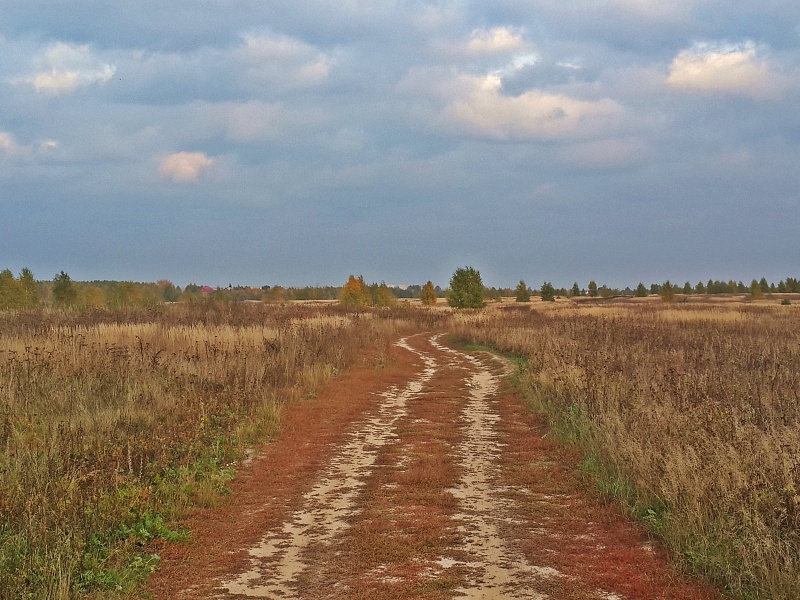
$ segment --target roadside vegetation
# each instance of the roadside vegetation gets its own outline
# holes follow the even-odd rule
[[[527,359],[519,374],[519,385],[534,408],[547,414],[553,431],[563,442],[579,445],[584,455],[582,469],[606,497],[617,501],[665,541],[685,568],[710,580],[733,597],[748,599],[795,599],[800,595],[800,314],[793,306],[734,303],[671,304],[649,301],[598,305],[588,302],[539,303],[532,309],[514,304],[502,310],[457,315],[450,329],[460,341],[488,346]]]
[[[387,344],[402,331],[432,328],[437,314],[398,310],[388,313],[352,311],[334,306],[276,306],[265,304],[204,302],[165,306],[155,310],[19,311],[0,313],[0,587],[6,599],[103,597],[128,594],[159,562],[150,542],[157,538],[176,541],[188,534],[175,525],[189,507],[213,505],[225,489],[246,449],[277,431],[285,405],[307,396],[357,359],[379,366]]]

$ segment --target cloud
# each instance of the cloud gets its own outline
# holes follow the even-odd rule
[[[699,0],[609,0],[610,7],[639,18],[654,22],[685,20],[692,12]]]
[[[38,92],[57,94],[71,92],[80,87],[106,82],[112,78],[116,71],[116,67],[102,61],[94,55],[89,45],[75,45],[59,42],[46,48],[37,60],[39,64],[38,70],[23,80]]]
[[[476,53],[496,53],[513,51],[522,47],[523,43],[521,35],[506,27],[496,27],[490,30],[480,29],[473,32],[468,44],[469,49]]]
[[[160,172],[162,177],[171,179],[176,182],[189,182],[197,180],[201,175],[213,166],[214,161],[202,152],[188,152],[183,151],[170,154],[162,158],[160,165]]]
[[[9,133],[0,131],[0,156],[4,156],[8,157],[18,155],[21,151],[20,147],[13,136]]]
[[[562,149],[561,154],[564,162],[571,163],[583,167],[597,169],[608,169],[624,167],[641,162],[647,159],[650,153],[650,147],[643,141],[636,138],[608,139],[594,140],[571,145]]]
[[[716,92],[740,94],[758,98],[779,96],[785,87],[785,81],[772,67],[768,61],[758,57],[754,44],[748,42],[734,46],[714,46],[706,44],[696,45],[693,49],[680,52],[671,63],[666,81],[671,87],[692,92],[711,93]]]
[[[242,36],[242,46],[239,53],[240,59],[245,63],[248,75],[259,80],[267,80],[282,87],[309,86],[325,81],[329,76],[333,61],[331,57],[305,42],[284,35],[258,35],[249,33]]]
[[[426,117],[455,134],[467,132],[485,138],[503,141],[525,141],[571,139],[590,137],[617,127],[624,113],[623,107],[611,99],[583,100],[563,94],[534,89],[515,96],[502,94],[502,78],[495,73],[484,76],[461,74],[442,78],[438,85],[430,86],[431,78],[442,74],[423,71],[411,71],[401,89],[422,94],[427,90],[434,95],[436,100],[444,104]]]

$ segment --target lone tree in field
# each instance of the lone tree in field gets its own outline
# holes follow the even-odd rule
[[[420,299],[423,305],[428,306],[434,306],[437,302],[437,295],[434,286],[430,280],[422,287]]]
[[[555,302],[555,290],[553,286],[550,282],[544,282],[541,288],[541,297],[542,301]]]
[[[676,294],[675,286],[667,279],[660,287],[660,296],[664,302],[675,302],[675,292]]]
[[[484,288],[480,274],[477,270],[471,267],[457,268],[450,281],[450,287],[447,297],[449,306],[453,308],[482,308],[486,305],[483,296],[484,292]]]
[[[516,302],[530,302],[531,298],[531,294],[527,286],[523,280],[521,280],[516,288],[516,294],[515,298]]]

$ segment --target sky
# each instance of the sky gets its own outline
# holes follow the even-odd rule
[[[800,277],[800,4],[794,0],[491,0],[302,0],[280,1],[138,0],[0,0],[0,268],[30,268],[38,279],[50,279],[62,269],[76,280],[112,279],[220,285],[342,285],[350,273],[393,284],[434,282],[445,287],[457,266],[474,266],[490,286],[588,284],[589,279],[615,287],[665,281]]]

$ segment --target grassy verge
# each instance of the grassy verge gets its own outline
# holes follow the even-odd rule
[[[584,458],[581,468],[607,498],[615,500],[664,540],[684,568],[711,581],[732,597],[748,599],[787,599],[800,597],[800,406],[796,400],[800,382],[800,313],[781,307],[611,306],[601,309],[568,305],[549,310],[463,316],[456,319],[452,328],[457,339],[529,358],[517,381],[533,407],[548,416],[553,436],[581,448]]]

